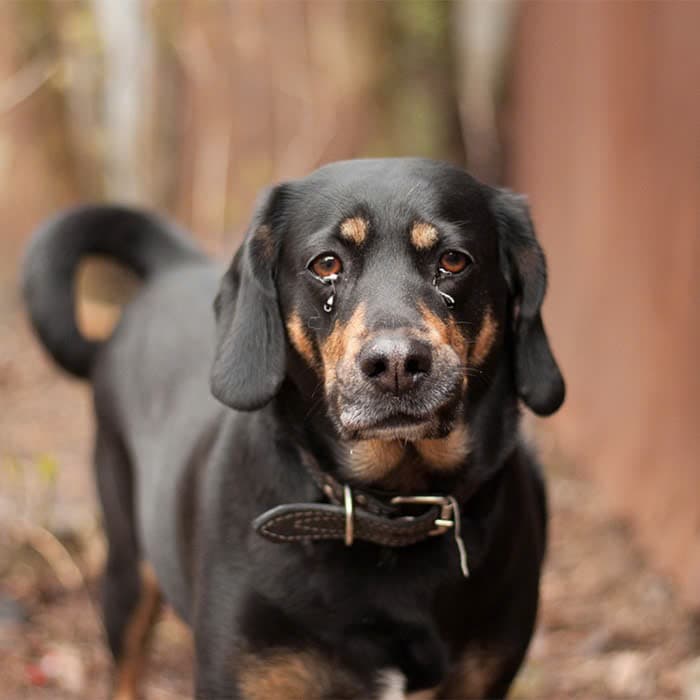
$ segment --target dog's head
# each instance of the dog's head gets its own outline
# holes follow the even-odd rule
[[[217,300],[218,350],[212,376],[213,393],[224,403],[241,411],[260,408],[273,398],[294,366],[288,354],[322,385],[327,411],[342,438],[353,440],[436,440],[449,435],[460,422],[472,384],[488,381],[489,368],[506,352],[511,359],[517,392],[524,403],[541,416],[554,412],[564,400],[564,385],[548,343],[539,313],[546,287],[545,262],[522,197],[485,186],[456,167],[419,158],[339,162],[322,168],[302,180],[277,186],[261,198],[245,242],[225,277]]]

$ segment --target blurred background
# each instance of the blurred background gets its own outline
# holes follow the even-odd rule
[[[532,424],[548,464],[553,520],[539,629],[513,695],[518,698],[700,698],[700,373],[697,368],[700,339],[700,2],[513,2],[498,0],[367,2],[363,0],[6,0],[0,3],[0,451],[0,678],[4,698],[106,698],[110,668],[93,602],[104,549],[90,471],[92,425],[88,388],[59,374],[45,359],[26,326],[16,285],[22,250],[34,226],[58,208],[85,200],[119,200],[165,211],[190,229],[211,253],[226,259],[239,242],[256,193],[267,183],[300,176],[329,160],[369,156],[420,155],[455,161],[486,181],[527,193],[551,271],[544,316],[569,388],[566,406],[555,418]],[[158,626],[146,698],[188,698],[190,645],[187,633],[171,615]],[[96,261],[81,276],[80,314],[86,333],[106,335],[134,282],[124,273]]]

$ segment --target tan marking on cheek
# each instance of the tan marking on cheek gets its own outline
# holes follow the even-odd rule
[[[448,328],[444,321],[438,317],[435,313],[430,310],[421,302],[419,308],[424,324],[428,331],[430,341],[435,345],[444,344],[448,343]]]
[[[491,308],[487,307],[484,316],[483,322],[473,346],[470,359],[473,366],[479,366],[485,361],[495,342],[498,329],[498,325],[493,316]]]
[[[271,700],[275,699],[316,700],[333,697],[362,697],[361,685],[346,671],[314,652],[293,652],[279,651],[264,656],[244,655],[240,660],[239,685],[244,700]]]
[[[307,363],[312,369],[317,369],[317,361],[312,342],[305,329],[302,321],[298,313],[295,310],[288,319],[286,325],[290,341],[299,354]]]
[[[346,240],[360,246],[365,242],[367,234],[368,225],[366,220],[360,217],[352,217],[343,221],[340,226],[340,235]]]
[[[410,236],[412,245],[418,250],[426,250],[431,248],[439,241],[439,235],[437,229],[430,224],[423,222],[416,222],[412,227]]]
[[[366,334],[366,328],[364,324],[365,304],[359,304],[346,324],[336,321],[333,330],[321,347],[321,352],[326,389],[328,390],[335,383],[338,365],[343,361],[352,361],[359,351],[362,339]]]
[[[496,652],[477,648],[471,648],[462,654],[459,660],[448,676],[447,680],[441,689],[438,697],[447,699],[456,698],[463,698],[467,700],[480,700],[487,697],[502,668],[502,656]]]
[[[375,439],[354,442],[350,445],[346,461],[348,470],[356,477],[363,480],[372,481],[382,478],[398,465],[405,453],[404,444],[397,440],[383,440]]]
[[[160,593],[154,573],[150,565],[143,563],[140,570],[141,580],[141,590],[139,600],[136,607],[130,616],[124,631],[121,653],[117,661],[114,692],[112,696],[113,700],[135,700],[138,696],[138,686],[143,673],[144,663],[148,641],[160,608]]]
[[[436,349],[441,345],[448,345],[452,348],[459,358],[463,366],[466,367],[468,347],[468,343],[454,318],[450,317],[446,323],[438,316],[427,308],[424,304],[420,304],[419,308],[423,321],[429,332],[429,338],[431,342]]]
[[[460,330],[454,318],[450,318],[447,327],[447,342],[455,351],[463,365],[466,366],[468,349],[468,344],[466,339]]]
[[[463,423],[456,426],[445,438],[420,440],[415,443],[416,449],[424,460],[435,470],[451,470],[463,464],[470,450],[470,437],[468,427]]]

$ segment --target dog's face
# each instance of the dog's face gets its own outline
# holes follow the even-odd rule
[[[514,337],[513,359],[520,397],[538,413],[555,411],[563,398],[563,383],[550,352],[539,314],[545,283],[544,259],[533,233],[525,205],[517,196],[481,185],[463,171],[443,163],[417,159],[336,162],[299,181],[276,187],[263,198],[245,244],[225,279],[218,301],[219,349],[211,383],[215,394],[227,404],[240,409],[256,409],[272,398],[289,371],[288,349],[298,355],[324,391],[327,411],[342,438],[353,440],[435,440],[451,434],[460,422],[472,381],[477,382],[503,350],[504,337]]]
[[[409,167],[402,160],[330,165],[299,184],[281,249],[277,275],[280,305],[290,342],[323,383],[328,412],[342,437],[350,439],[422,439],[443,437],[452,431],[460,413],[471,370],[477,371],[499,343],[501,331],[496,318],[503,316],[507,295],[506,283],[498,269],[498,235],[482,189],[458,171],[428,164]]]

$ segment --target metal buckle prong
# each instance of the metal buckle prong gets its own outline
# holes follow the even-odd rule
[[[344,488],[345,526],[345,542],[346,546],[352,546],[354,539],[354,506],[351,488],[346,484]]]
[[[414,496],[397,496],[391,499],[392,504],[436,505],[441,507],[440,517],[434,521],[436,528],[429,533],[432,536],[441,535],[454,526],[453,513],[453,505],[451,497],[434,495],[418,495]]]
[[[454,522],[451,520],[446,520],[439,518],[435,520],[435,525],[436,525],[441,528],[450,528],[454,527]]]
[[[459,505],[453,496],[422,495],[415,496],[397,496],[391,499],[391,504],[411,504],[436,505],[441,506],[440,517],[435,520],[435,529],[429,532],[430,536],[444,534],[448,529],[452,528],[459,555],[461,572],[465,578],[469,577],[467,553],[461,534],[461,522]]]

